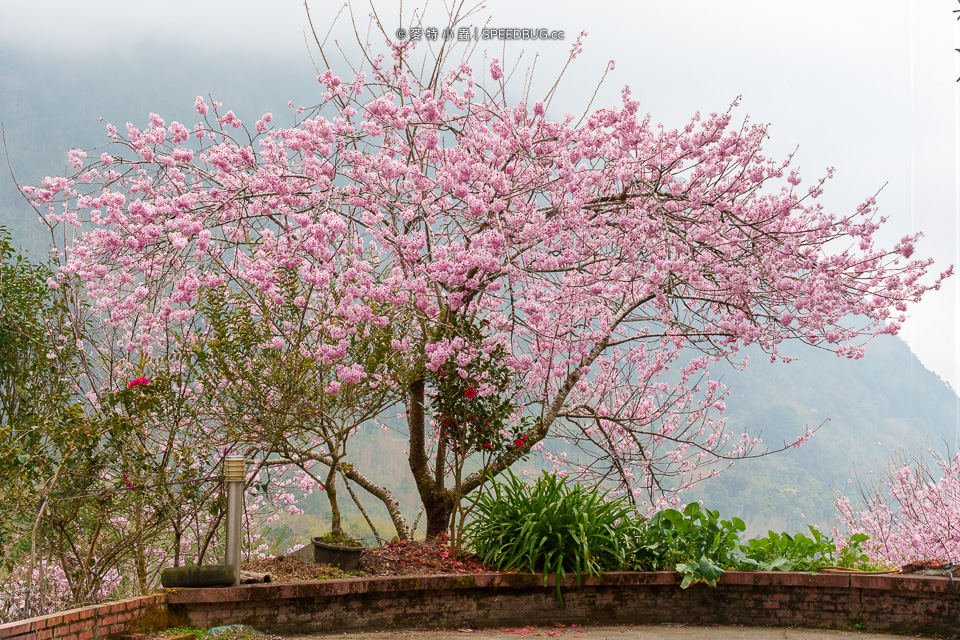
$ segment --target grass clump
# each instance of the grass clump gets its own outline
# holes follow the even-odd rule
[[[318,572],[316,576],[317,580],[337,579],[367,576],[366,572],[359,570],[354,570],[346,571],[334,565],[321,564]]]
[[[208,640],[209,637],[207,633],[206,629],[185,626],[168,628],[158,633],[162,636],[177,636],[189,634],[193,634],[197,640]]]
[[[594,576],[606,571],[626,568],[638,532],[631,506],[621,499],[607,500],[607,493],[602,494],[582,487],[554,474],[543,474],[531,487],[508,470],[504,480],[492,483],[490,491],[480,496],[475,507],[475,518],[467,530],[470,545],[482,562],[502,570],[541,572],[545,574],[554,573],[558,575],[557,592],[567,573],[573,572],[579,584],[583,573]]]

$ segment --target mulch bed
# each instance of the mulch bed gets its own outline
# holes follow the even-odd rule
[[[447,545],[436,541],[403,541],[390,543],[382,547],[365,549],[362,553],[358,571],[344,572],[338,568],[320,563],[306,562],[298,556],[281,556],[243,563],[242,569],[259,573],[269,573],[273,581],[282,582],[351,577],[446,574],[455,573],[478,573],[494,571],[473,556],[462,554],[458,557]]]
[[[494,571],[491,567],[485,565],[474,556],[462,553],[458,558],[448,546],[436,541],[402,541],[390,543],[383,547],[368,549],[363,552],[359,567],[369,575],[385,576],[392,575],[412,575],[466,573],[480,573]]]

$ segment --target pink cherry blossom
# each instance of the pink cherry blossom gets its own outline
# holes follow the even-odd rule
[[[931,259],[918,257],[920,234],[910,234],[889,250],[874,245],[880,223],[871,195],[855,211],[826,211],[818,200],[833,171],[804,184],[789,158],[773,159],[764,148],[768,128],[728,111],[692,115],[686,125],[672,130],[644,115],[628,87],[618,102],[577,117],[547,118],[544,98],[527,104],[499,87],[505,76],[498,58],[485,71],[499,90],[474,78],[468,66],[438,67],[416,76],[409,47],[389,48],[354,78],[321,72],[319,104],[294,110],[286,127],[265,115],[242,137],[238,115],[198,96],[194,106],[202,119],[190,130],[153,114],[143,126],[109,127],[106,152],[70,152],[73,175],[52,177],[23,191],[51,225],[72,225],[56,279],[86,295],[71,302],[77,325],[95,327],[81,350],[90,363],[78,381],[93,413],[103,407],[111,390],[143,368],[176,380],[198,414],[192,437],[229,449],[231,441],[210,424],[254,424],[254,411],[235,408],[245,396],[263,390],[261,411],[281,411],[296,400],[283,395],[283,385],[264,391],[248,372],[266,362],[295,365],[316,375],[317,403],[388,388],[396,390],[407,420],[410,460],[423,497],[453,491],[441,479],[449,468],[430,430],[431,372],[456,370],[468,400],[496,398],[498,385],[472,376],[495,359],[509,369],[510,422],[528,419],[522,440],[551,464],[580,478],[616,478],[625,494],[652,509],[678,503],[677,494],[759,449],[758,437],[732,432],[722,418],[727,390],[715,380],[746,345],[758,345],[771,360],[788,361],[799,345],[813,345],[858,359],[872,335],[898,332],[906,310],[953,272],[933,273]],[[197,356],[231,343],[217,332],[256,336],[248,354],[220,368]],[[467,492],[523,457],[527,447],[491,454],[485,469],[456,485]],[[569,460],[538,445],[558,435],[596,454],[596,461]],[[292,420],[288,436],[327,465],[322,441],[303,441]],[[480,338],[464,338],[463,326],[477,327]],[[219,325],[223,309],[234,312],[227,328]],[[572,58],[582,51],[582,33],[569,52]],[[432,501],[428,509],[446,509],[453,501]],[[370,489],[389,506],[386,489]],[[250,446],[266,460],[270,447]],[[427,513],[434,524],[445,514]]]
[[[838,518],[841,524],[837,532],[837,539],[844,539],[852,534],[863,533],[870,537],[866,547],[872,561],[883,565],[900,566],[912,562],[937,558],[951,560],[960,556],[960,537],[956,534],[960,527],[960,454],[949,461],[941,458],[933,469],[921,460],[908,461],[903,453],[894,456],[881,478],[871,483],[859,483],[861,490],[860,496],[841,496],[837,502]]]

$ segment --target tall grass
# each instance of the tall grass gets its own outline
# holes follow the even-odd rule
[[[531,487],[508,470],[503,480],[492,483],[492,488],[477,501],[474,519],[467,531],[470,545],[483,562],[502,570],[542,572],[546,575],[554,572],[558,577],[557,590],[569,572],[574,572],[579,584],[584,573],[594,576],[602,571],[619,570],[626,567],[639,534],[632,507],[621,499],[613,499],[552,474],[544,473]]]

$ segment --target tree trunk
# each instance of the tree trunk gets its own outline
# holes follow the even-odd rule
[[[324,488],[331,508],[331,534],[336,538],[341,538],[345,537],[342,529],[341,520],[341,515],[338,506],[335,484],[336,478],[338,459],[334,459],[334,463],[331,467],[327,476]]]
[[[288,454],[281,454],[288,458],[264,462],[262,466],[275,466],[283,464],[288,464],[292,461],[297,465],[307,460],[315,460],[329,467],[336,466],[344,476],[381,501],[385,507],[397,532],[399,540],[411,540],[411,532],[403,516],[399,503],[390,491],[384,487],[373,482],[349,464],[343,464],[335,463],[333,458],[326,454],[320,455],[310,450],[290,449],[300,460],[292,460]]]
[[[454,497],[452,491],[446,490],[441,493],[441,499],[432,502],[429,506],[424,502],[427,528],[426,537],[429,539],[437,538],[447,533],[454,508]]]
[[[137,528],[136,539],[134,545],[135,560],[137,579],[140,595],[145,595],[148,593],[147,584],[146,558],[143,537],[143,502],[141,498],[135,514],[135,523]]]
[[[36,565],[36,547],[37,533],[40,526],[44,508],[46,505],[46,496],[42,494],[39,508],[32,528],[30,542],[30,554],[29,567],[26,582],[26,602],[25,606],[27,618],[32,616],[32,607],[30,600],[32,595],[33,579],[34,572]]]
[[[426,449],[424,404],[425,398],[425,382],[422,378],[411,383],[407,388],[406,409],[409,434],[409,463],[425,511],[427,527],[427,538],[437,538],[446,532],[454,505],[454,497],[451,491],[443,489],[431,474]]]
[[[358,509],[361,513],[379,545],[382,545],[384,542],[370,516],[357,497],[350,486],[349,481],[345,474],[340,470],[344,480],[344,484],[351,498]]]
[[[174,567],[179,567],[180,565],[181,544],[182,538],[182,531],[180,527],[180,523],[178,518],[175,526],[174,533]]]

